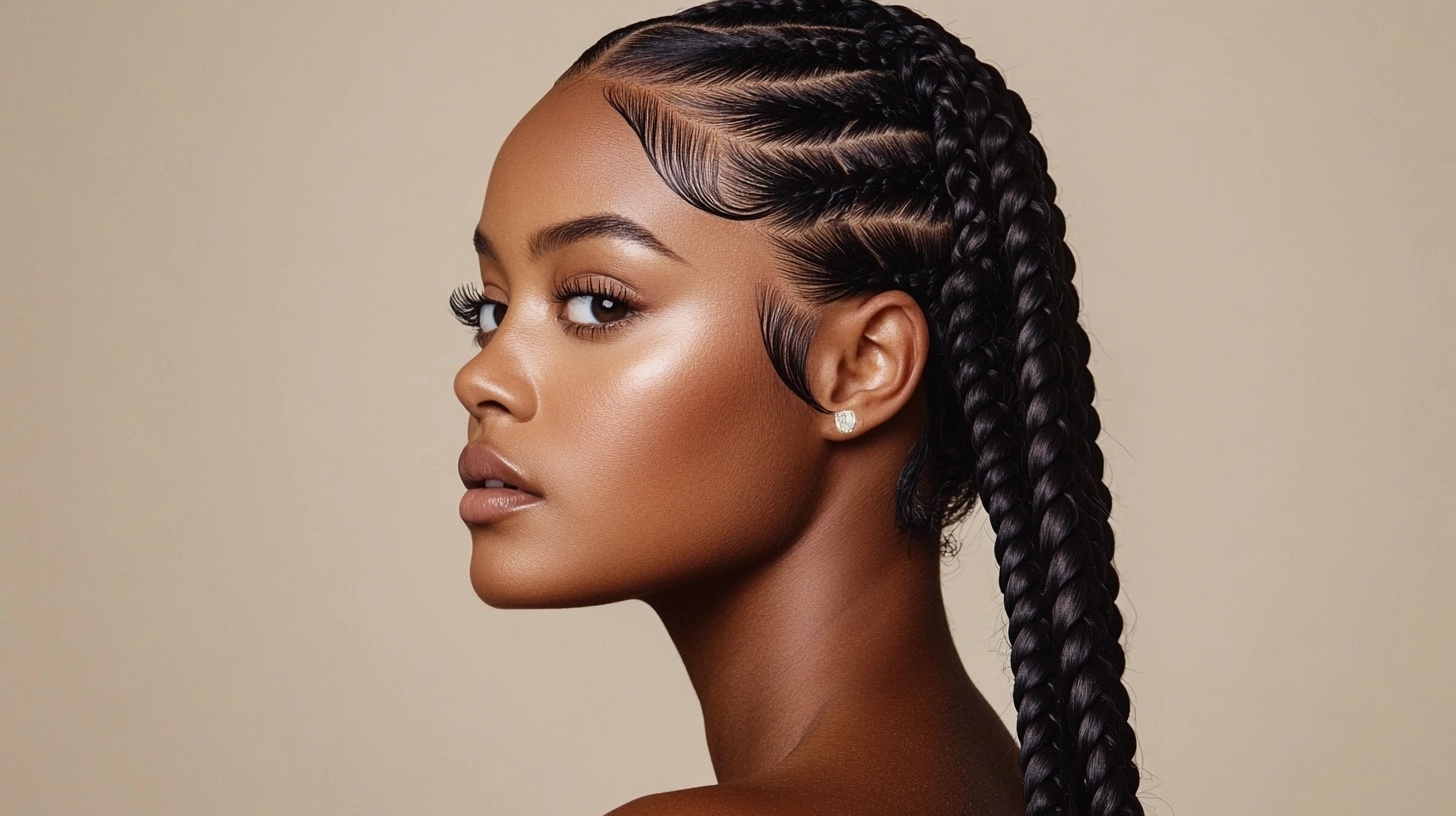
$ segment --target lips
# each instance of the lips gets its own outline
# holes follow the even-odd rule
[[[504,521],[526,508],[539,505],[544,501],[539,491],[520,469],[491,448],[483,444],[473,443],[463,448],[459,460],[459,471],[463,484],[467,489],[460,502],[460,513],[462,520],[471,525],[494,525]]]
[[[540,497],[541,493],[520,469],[509,462],[489,446],[477,442],[466,446],[460,454],[458,468],[463,485],[468,489],[489,488],[515,490],[530,495]]]

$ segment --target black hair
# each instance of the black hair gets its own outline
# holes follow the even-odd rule
[[[1104,482],[1088,337],[1079,323],[1074,261],[1044,154],[1023,101],[975,51],[934,21],[906,8],[861,0],[719,0],[629,25],[600,38],[557,81],[591,75],[605,80],[605,98],[635,130],[660,177],[685,201],[725,219],[763,219],[780,251],[787,291],[760,291],[758,304],[766,350],[783,382],[815,410],[827,411],[809,391],[804,373],[816,305],[860,293],[903,289],[928,315],[931,351],[925,372],[928,418],[899,475],[894,513],[899,529],[949,555],[957,546],[945,532],[980,502],[992,523],[1006,611],[1026,813],[1101,816],[1142,813],[1124,667],[1109,490]]]

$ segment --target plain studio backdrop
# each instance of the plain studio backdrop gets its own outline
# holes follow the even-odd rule
[[[641,602],[562,611],[492,610],[472,594],[455,464],[467,421],[450,381],[474,349],[445,306],[450,289],[479,275],[469,241],[492,159],[509,129],[580,52],[617,25],[679,9],[671,1],[9,3],[0,22],[3,276],[0,371],[0,814],[78,814],[598,814],[647,792],[712,783],[695,697],[661,624]],[[1432,814],[1456,811],[1451,765],[1455,458],[1456,271],[1452,3],[1414,2],[924,2],[919,5],[1003,71],[1031,108],[1067,213],[1105,425],[1145,802],[1154,814]],[[957,640],[973,677],[1010,720],[1003,620],[987,521],[979,511],[962,527],[963,548],[944,578]]]

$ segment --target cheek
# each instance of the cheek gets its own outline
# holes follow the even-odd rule
[[[756,336],[728,345],[719,336],[666,365],[635,370],[623,395],[617,416],[633,418],[612,437],[617,456],[605,466],[595,496],[611,496],[643,544],[641,556],[671,570],[673,561],[686,570],[718,560],[736,561],[792,533],[796,508],[803,504],[814,456],[807,443],[812,440],[801,418],[781,396],[788,393],[769,366]],[[623,542],[624,551],[637,552],[635,543]]]
[[[622,365],[577,371],[575,389],[564,378],[553,378],[552,394],[543,394],[542,408],[554,415],[550,425],[558,431],[542,464],[550,464],[555,492],[548,496],[530,545],[541,592],[560,595],[567,604],[593,603],[637,597],[760,558],[793,541],[813,513],[823,445],[805,420],[813,412],[794,397],[773,372],[757,332],[756,317],[748,317],[748,330],[702,326],[635,347]]]

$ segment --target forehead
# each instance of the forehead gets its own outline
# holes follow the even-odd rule
[[[604,82],[588,77],[554,87],[524,116],[503,143],[491,171],[480,226],[504,257],[524,257],[526,240],[536,229],[587,215],[616,213],[641,223],[693,265],[731,259],[773,265],[772,244],[757,224],[726,219],[698,210],[675,194],[656,173],[633,129],[603,97]]]

